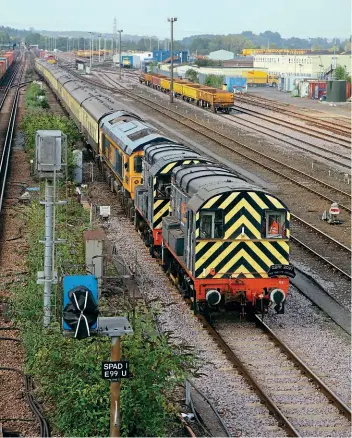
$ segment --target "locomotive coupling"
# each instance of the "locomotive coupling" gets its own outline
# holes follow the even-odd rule
[[[214,306],[220,303],[221,299],[221,295],[219,291],[215,290],[208,290],[206,293],[206,299],[207,303],[211,306]]]

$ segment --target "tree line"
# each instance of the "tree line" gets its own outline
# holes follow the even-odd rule
[[[329,42],[327,38],[321,37],[304,39],[295,37],[284,38],[277,32],[267,31],[257,34],[250,31],[243,31],[245,32],[225,35],[214,35],[208,34],[191,36],[182,39],[174,41],[174,50],[188,50],[192,53],[199,55],[206,55],[210,52],[223,49],[237,54],[241,54],[242,50],[248,48],[261,48],[310,49],[314,51],[329,50],[338,52],[351,51],[351,38],[343,40],[337,39]],[[19,30],[8,27],[0,26],[0,43],[4,44],[24,41],[26,44],[33,45],[37,44],[42,48],[48,47],[52,37],[47,37],[35,31]],[[123,49],[128,50],[150,51],[158,49],[170,49],[170,39],[159,40],[154,37],[141,37],[138,39],[122,35]],[[70,38],[70,48],[81,49],[89,49],[90,45],[90,35],[86,37],[80,37]],[[64,51],[68,49],[67,37],[61,36],[56,37],[56,49]],[[112,43],[116,48],[116,37],[114,44],[110,34],[106,40],[106,45],[107,49],[111,49]],[[101,48],[103,44],[103,36],[101,39]]]

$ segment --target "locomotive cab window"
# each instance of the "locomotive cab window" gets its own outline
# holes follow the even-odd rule
[[[223,237],[223,210],[212,211],[206,210],[202,210],[200,213],[200,239],[214,239]]]
[[[134,172],[137,173],[142,173],[142,157],[138,157],[140,156],[134,158]]]
[[[264,223],[265,233],[266,238],[283,238],[286,236],[285,225],[285,217],[286,215],[284,211],[268,211],[265,215],[265,219]]]

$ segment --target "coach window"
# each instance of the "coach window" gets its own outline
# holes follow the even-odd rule
[[[200,238],[205,239],[215,239],[223,237],[223,210],[212,211],[206,210],[200,211]]]
[[[264,223],[265,233],[266,238],[283,238],[286,236],[285,223],[285,211],[267,211],[265,215],[265,219]]]

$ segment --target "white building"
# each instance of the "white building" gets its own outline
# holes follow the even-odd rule
[[[217,50],[219,51],[210,52],[208,58],[212,60],[229,60],[234,58],[235,56],[236,55],[232,52],[224,50]]]
[[[269,74],[283,75],[288,76],[306,76],[316,78],[327,72],[331,69],[331,65],[334,68],[338,65],[345,66],[348,72],[351,73],[351,55],[335,55],[331,54],[315,55],[311,54],[301,55],[288,55],[266,54],[254,55],[254,68],[263,69],[268,69]]]

